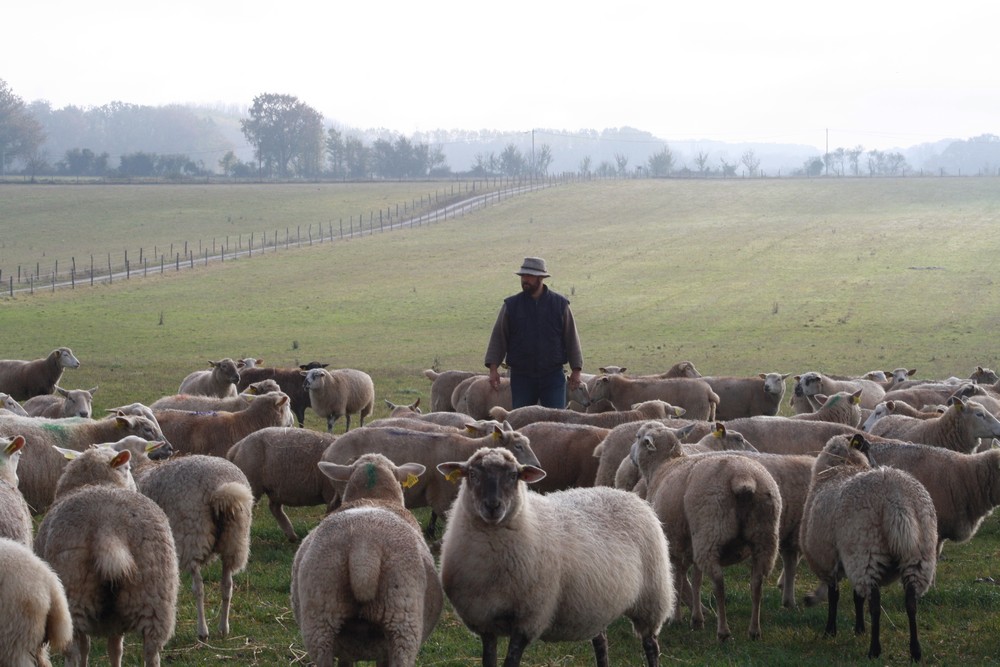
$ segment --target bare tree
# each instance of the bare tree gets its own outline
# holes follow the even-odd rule
[[[698,171],[703,175],[707,172],[707,166],[709,159],[709,154],[705,152],[699,152],[695,160],[698,167]]]
[[[581,176],[585,178],[590,176],[591,167],[592,161],[591,156],[587,155],[581,161],[579,167],[579,172]]]
[[[756,157],[755,152],[751,149],[743,153],[739,162],[747,169],[748,176],[753,177],[757,175],[760,163],[760,159]]]
[[[860,176],[860,157],[864,152],[864,147],[860,144],[846,151],[846,154],[851,167],[852,172],[854,176]]]
[[[665,145],[662,150],[652,155],[648,159],[648,171],[650,176],[655,177],[660,177],[669,176],[673,169],[675,158],[669,146]]]
[[[735,176],[737,164],[732,162],[732,164],[728,163],[724,157],[720,159],[720,164],[722,172],[724,178],[727,178]]]
[[[623,154],[619,153],[615,153],[614,157],[617,167],[617,172],[619,176],[623,176],[627,175],[627,170],[629,159],[629,157]]]

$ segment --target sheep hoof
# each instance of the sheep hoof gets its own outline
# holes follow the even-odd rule
[[[716,635],[720,644],[723,643],[732,638],[731,632],[721,632]]]
[[[757,631],[750,631],[749,634],[749,638],[754,641],[758,640],[762,638],[762,634],[760,630],[755,630]]]
[[[696,630],[700,630],[704,628],[704,620],[700,619],[692,618],[691,625],[692,629]]]
[[[812,594],[807,594],[804,599],[804,603],[806,607],[812,607],[817,605],[819,601],[817,597]]]

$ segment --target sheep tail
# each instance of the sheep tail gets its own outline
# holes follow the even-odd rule
[[[348,571],[351,589],[358,602],[363,603],[370,602],[376,598],[378,592],[379,580],[382,568],[381,559],[377,552],[373,551],[372,546],[361,541],[352,545],[348,557]]]
[[[137,565],[127,542],[119,535],[112,532],[102,531],[98,536],[94,551],[94,564],[96,572],[103,580],[116,581],[130,578],[136,570]]]
[[[46,619],[45,640],[54,651],[62,651],[73,640],[73,630],[72,621],[61,585],[54,583],[50,591],[51,604]]]
[[[229,482],[219,486],[211,496],[210,501],[216,528],[216,550],[222,557],[224,565],[232,569],[234,573],[242,571],[246,566],[249,556],[249,542],[246,538],[252,518],[253,498],[250,489],[240,482]]]
[[[738,501],[742,502],[751,500],[757,489],[757,482],[753,475],[747,474],[735,474],[730,481],[730,487],[732,492]]]

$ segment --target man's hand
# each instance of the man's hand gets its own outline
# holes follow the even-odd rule
[[[499,390],[500,386],[500,376],[496,365],[491,365],[489,372],[489,380],[491,387],[495,390]]]
[[[574,369],[571,373],[568,379],[568,390],[573,391],[577,389],[581,383],[581,371],[578,369]]]

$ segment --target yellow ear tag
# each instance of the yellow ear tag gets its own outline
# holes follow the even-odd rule
[[[712,433],[714,437],[718,438],[722,438],[724,435],[724,430],[721,428],[716,428]]]
[[[408,474],[406,480],[402,484],[403,489],[410,488],[416,485],[419,480],[417,476],[412,473]]]
[[[461,470],[457,469],[450,472],[445,476],[446,480],[457,484],[461,476]]]

